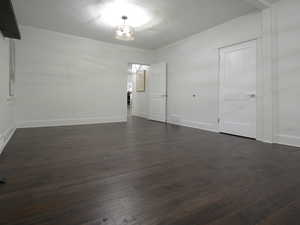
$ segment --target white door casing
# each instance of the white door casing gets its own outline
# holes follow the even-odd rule
[[[167,93],[167,67],[166,63],[160,63],[158,64],[154,64],[150,66],[149,75],[149,93],[148,97],[149,99],[149,119],[152,120],[162,122],[166,122],[166,115]]]
[[[257,103],[256,94],[257,57],[257,45],[256,41],[251,41],[225,48],[220,49],[220,93],[219,128],[220,132],[253,138],[256,138],[256,101]]]

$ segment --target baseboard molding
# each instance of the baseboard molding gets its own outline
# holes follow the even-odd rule
[[[218,132],[218,129],[217,131],[216,126],[214,123],[210,123],[204,122],[193,121],[182,119],[178,116],[174,115],[171,115],[167,122],[171,124],[175,124],[176,125],[189,127],[204,130],[214,132]]]
[[[277,137],[277,141],[275,141],[279,144],[287,145],[291,146],[300,147],[300,137],[287,135],[278,135]]]
[[[180,116],[176,115],[170,115],[168,119],[168,123],[172,124],[194,128],[213,132],[219,132],[217,128],[216,124],[203,122],[199,122],[187,120],[182,119]],[[283,135],[279,135],[275,136],[274,140],[270,140],[261,138],[257,138],[257,140],[266,143],[276,143],[289,146],[300,147],[300,137],[295,136]]]
[[[264,143],[270,144],[277,143],[272,140],[262,138],[258,137],[257,136],[256,140]]]
[[[13,128],[11,128],[7,129],[4,133],[0,134],[0,155],[1,155],[3,151],[5,148],[5,147],[10,140],[14,133],[15,133],[16,129],[14,126]]]
[[[48,120],[44,120],[28,121],[18,122],[17,125],[18,128],[28,128],[47,127],[65,126],[80,125],[99,124],[107,123],[111,123],[126,122],[128,118],[124,117],[101,117],[97,118],[90,118],[70,119],[66,119]]]
[[[136,113],[134,114],[135,113],[131,114],[134,116],[143,118],[148,119],[148,114],[146,113]]]
[[[73,119],[65,119],[41,121],[27,121],[18,123],[18,128],[24,128],[45,127],[64,126],[81,125],[96,124],[109,123],[113,123],[126,122],[128,118],[124,117],[103,117],[99,118],[95,118]],[[186,120],[182,119],[179,116],[171,115],[167,122],[171,124],[188,127],[209,131],[214,132],[218,132],[215,124],[211,123],[202,122]],[[275,143],[291,146],[300,147],[300,137],[296,136],[286,135],[277,135]],[[0,134],[0,154],[2,153],[5,147],[13,135],[16,129],[15,127],[6,130],[4,133]],[[272,141],[264,140],[258,140],[268,143],[272,143]],[[141,117],[147,118],[147,115],[137,115]]]

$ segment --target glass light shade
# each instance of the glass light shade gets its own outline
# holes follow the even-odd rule
[[[118,26],[115,34],[115,38],[119,40],[127,41],[131,41],[135,39],[134,35],[135,33],[135,31],[133,27],[128,25],[124,25],[126,24]]]
[[[99,7],[95,7],[93,4],[90,8],[91,17],[96,19],[95,20],[101,24],[104,24],[112,27],[116,27],[123,22],[121,18],[122,15],[126,15],[128,16],[127,20],[128,24],[136,28],[140,28],[149,23],[152,19],[152,15],[144,8],[130,2],[137,2],[139,1],[125,0],[95,0],[87,2],[99,2]]]

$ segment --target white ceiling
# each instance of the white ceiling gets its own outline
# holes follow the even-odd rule
[[[20,24],[80,36],[103,41],[137,47],[147,49],[155,49],[167,45],[224,22],[243,15],[256,11],[257,7],[248,0],[150,0],[127,0],[132,3],[142,7],[153,15],[153,19],[149,25],[142,30],[138,29],[136,35],[136,40],[131,42],[123,42],[114,39],[114,28],[97,22],[97,15],[91,13],[90,9],[96,9],[105,3],[113,0],[13,0],[17,18]]]
[[[279,1],[280,0],[265,0],[270,3],[275,3]]]

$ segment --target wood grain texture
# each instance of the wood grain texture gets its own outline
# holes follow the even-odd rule
[[[300,152],[298,148],[261,143],[253,140],[202,131],[194,129],[153,122],[133,117],[128,123],[45,128],[21,129],[17,131],[0,159],[0,174],[8,178],[8,184],[0,186],[0,224],[9,225],[256,225],[298,225],[300,218]]]

